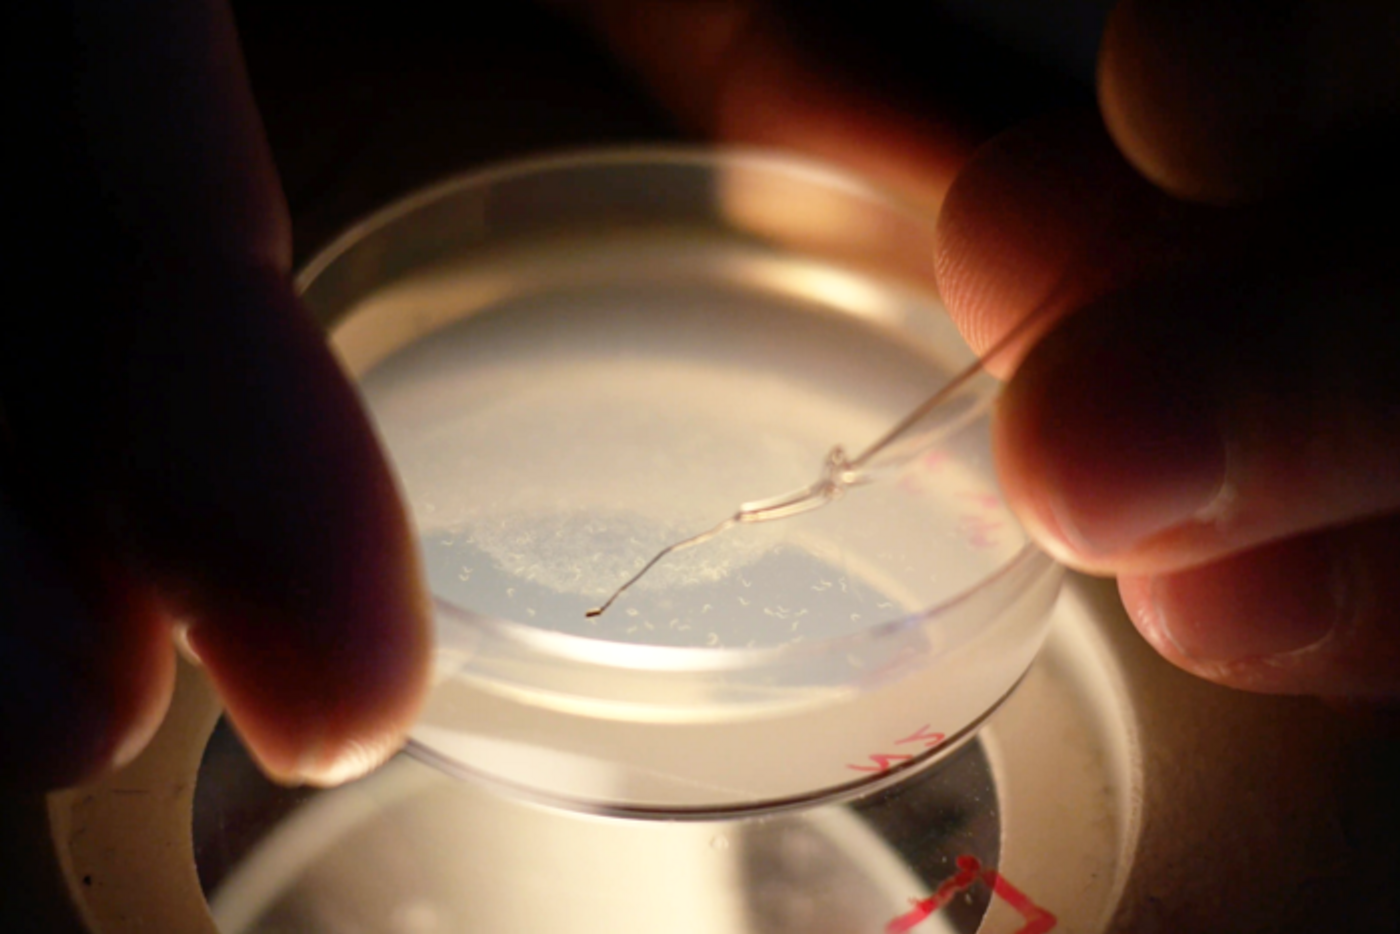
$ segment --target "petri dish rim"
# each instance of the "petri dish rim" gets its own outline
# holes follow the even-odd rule
[[[842,653],[930,625],[1018,578],[1029,583],[1060,570],[1054,560],[1029,539],[1006,561],[951,596],[931,606],[848,633],[801,642],[759,647],[685,647],[630,644],[534,627],[513,620],[480,614],[433,596],[434,611],[524,652],[533,662],[636,672],[704,675],[741,672],[752,675]],[[679,146],[634,146],[622,148],[583,149],[522,159],[466,172],[413,191],[354,223],[312,256],[293,280],[299,294],[304,294],[325,273],[367,239],[449,199],[515,181],[549,174],[606,169],[687,169],[712,175],[721,170],[771,173],[788,183],[799,181],[872,204],[930,232],[934,221],[930,213],[883,187],[834,166],[791,154],[749,147],[702,148]],[[331,335],[354,307],[339,309],[328,324]],[[477,313],[469,310],[454,321]]]
[[[722,803],[655,805],[572,795],[543,789],[488,771],[438,751],[431,745],[411,736],[404,745],[405,755],[455,778],[473,781],[534,806],[550,809],[561,807],[572,812],[597,818],[681,823],[741,819],[757,816],[763,819],[810,810],[814,807],[847,806],[862,801],[878,800],[879,793],[898,786],[975,745],[983,727],[1016,693],[1030,672],[1023,672],[989,707],[938,746],[882,772],[779,797]]]
[[[877,202],[920,226],[932,226],[929,214],[888,189],[820,161],[756,147],[728,146],[721,150],[669,145],[645,145],[616,148],[581,149],[509,161],[462,173],[409,192],[353,223],[314,254],[294,277],[294,285],[298,293],[304,292],[329,266],[370,235],[415,212],[439,202],[452,195],[549,172],[616,167],[655,168],[665,166],[711,170],[724,165],[772,171],[791,179],[799,175],[824,187]]]

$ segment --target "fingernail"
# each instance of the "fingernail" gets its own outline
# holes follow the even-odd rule
[[[1201,391],[1163,363],[1126,350],[1094,354],[1049,354],[1036,365],[1024,390],[1035,396],[1035,448],[1042,457],[1046,480],[1043,506],[1066,545],[1086,558],[1120,554],[1164,531],[1208,517],[1226,487],[1226,447],[1217,414]]]
[[[1325,640],[1343,617],[1351,595],[1343,570],[1324,540],[1297,540],[1266,547],[1195,570],[1159,577],[1150,586],[1158,627],[1183,656],[1195,661],[1225,663],[1279,656],[1299,651]]]

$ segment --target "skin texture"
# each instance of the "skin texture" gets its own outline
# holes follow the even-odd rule
[[[950,311],[974,345],[984,348],[1032,310],[1049,306],[1044,327],[1001,363],[1009,383],[995,425],[1001,478],[1026,526],[1056,557],[1090,572],[1116,575],[1133,621],[1167,659],[1210,680],[1252,690],[1393,702],[1399,692],[1400,396],[1393,362],[1400,343],[1390,172],[1400,93],[1400,30],[1392,4],[1125,1],[1113,10],[1101,47],[1098,112],[1046,115],[990,140],[958,107],[958,82],[938,72],[937,56],[891,71],[858,42],[861,10],[821,41],[790,8],[739,0],[651,3],[599,0],[553,4],[583,22],[687,128],[718,140],[787,148],[848,165],[940,214],[935,264]],[[10,60],[14,135],[29,142],[11,204],[28,237],[10,258],[16,295],[31,296],[0,348],[0,731],[10,749],[0,780],[27,786],[63,785],[129,760],[149,738],[169,701],[176,630],[203,662],[255,758],[284,782],[334,783],[365,773],[397,748],[424,695],[430,646],[426,597],[395,483],[353,393],[290,287],[288,220],[226,9],[219,2],[118,4],[73,1],[14,10],[8,34],[29,40]]]

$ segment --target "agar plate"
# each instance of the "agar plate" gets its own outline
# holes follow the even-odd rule
[[[851,489],[825,508],[771,523],[743,526],[665,559],[600,616],[587,614],[662,547],[712,526],[742,503],[809,484],[835,442],[858,451],[975,358],[945,314],[931,279],[932,221],[860,182],[826,168],[764,155],[637,151],[537,160],[452,181],[381,212],[332,245],[301,277],[307,303],[333,327],[333,344],[356,380],[404,489],[435,603],[437,648],[432,692],[409,751],[450,773],[487,779],[532,797],[601,812],[697,816],[808,803],[886,783],[959,747],[1017,684],[1041,646],[1061,571],[1019,528],[997,488],[985,415],[910,458],[900,471]]]

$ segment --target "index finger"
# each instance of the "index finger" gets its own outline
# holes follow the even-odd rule
[[[221,2],[79,3],[45,12],[31,43],[33,89],[20,127],[29,160],[20,216],[34,219],[33,261],[17,268],[22,293],[42,296],[49,311],[19,317],[0,350],[0,397],[24,481],[16,494],[32,528],[100,550],[113,572],[155,588],[166,619],[183,625],[254,756],[277,778],[332,783],[372,768],[396,748],[425,691],[430,639],[414,544],[389,471],[358,398],[290,286],[288,224],[253,102],[246,87],[231,17]],[[158,628],[123,625],[96,612],[80,625],[168,641]],[[151,688],[109,671],[114,690],[148,694]],[[118,661],[100,656],[86,661],[99,670]],[[9,626],[42,626],[45,620],[10,620]],[[60,262],[77,272],[54,274]]]

